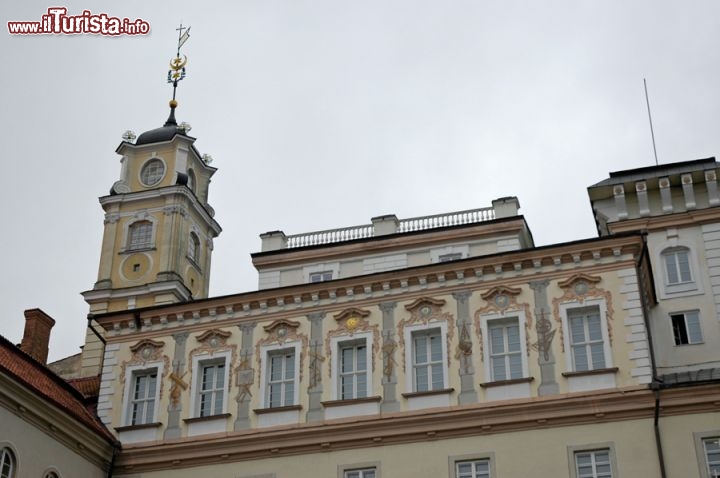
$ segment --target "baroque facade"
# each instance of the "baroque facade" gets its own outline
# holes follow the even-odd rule
[[[648,476],[716,476],[720,471],[719,371],[720,221],[716,160],[710,159],[618,172],[588,189],[599,237],[536,248],[515,196],[495,200],[491,207],[418,218],[376,217],[366,225],[294,235],[276,231],[261,235],[262,251],[251,255],[259,274],[258,291],[213,298],[206,297],[212,239],[221,233],[206,198],[211,169],[175,121],[173,105],[167,124],[120,145],[123,171],[110,196],[100,199],[107,215],[98,282],[85,295],[91,307],[89,334],[94,344],[82,353],[85,375],[102,371],[97,414],[122,444],[113,473],[126,478],[185,476],[376,478],[413,476],[486,477],[525,475],[587,477]]]

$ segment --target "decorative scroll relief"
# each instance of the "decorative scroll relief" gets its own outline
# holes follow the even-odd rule
[[[191,350],[188,355],[188,363],[193,365],[193,357],[200,355],[207,355],[207,358],[210,359],[219,352],[223,352],[230,351],[230,362],[228,365],[232,371],[232,364],[236,363],[237,359],[237,352],[238,346],[234,344],[228,345],[226,340],[233,334],[229,331],[223,330],[215,328],[205,332],[194,338],[202,345]],[[233,374],[228,374],[229,376],[227,387],[231,389],[233,385]],[[192,383],[192,365],[189,379],[187,383]],[[178,387],[182,388],[182,385],[178,383]]]
[[[302,345],[299,359],[299,374],[298,381],[301,382],[303,377],[303,363],[305,355],[307,355],[309,346],[309,340],[307,335],[299,333],[298,329],[302,323],[282,318],[278,319],[263,327],[268,336],[258,341],[255,346],[256,352],[256,361],[258,373],[258,382],[260,380],[262,353],[262,347],[268,345],[291,343],[299,341]]]
[[[588,299],[600,298],[605,300],[609,343],[612,345],[613,333],[612,323],[614,315],[614,310],[612,304],[612,294],[596,285],[602,281],[602,277],[598,276],[592,276],[582,273],[573,275],[567,279],[558,282],[558,286],[564,291],[563,296],[552,299],[553,318],[557,323],[560,330],[560,345],[564,350],[564,335],[562,332],[562,321],[560,313],[560,304],[572,302],[576,302],[582,305]]]
[[[378,324],[370,324],[367,318],[372,312],[352,307],[333,316],[337,324],[337,328],[328,332],[325,339],[325,350],[329,351],[328,354],[332,358],[331,347],[331,342],[332,338],[346,336],[351,339],[355,334],[360,333],[368,332],[372,333],[373,339],[371,354],[372,370],[375,371],[375,357],[380,347],[380,332]],[[329,359],[327,369],[328,377],[332,378],[332,359]]]
[[[252,386],[254,383],[254,370],[251,365],[250,360],[251,355],[250,351],[241,351],[240,356],[240,363],[235,369],[235,374],[237,378],[237,383],[239,388],[239,392],[236,398],[237,403],[252,399]]]
[[[402,351],[403,361],[403,367],[406,368],[405,357],[405,349],[404,328],[409,325],[420,324],[428,326],[433,322],[447,322],[447,362],[449,367],[451,361],[451,349],[450,345],[454,336],[455,326],[455,319],[451,313],[442,311],[442,307],[446,304],[446,300],[422,297],[409,304],[405,305],[405,309],[410,312],[410,317],[401,320],[397,325],[398,342]]]
[[[170,372],[170,360],[168,356],[161,353],[165,342],[148,339],[144,339],[129,348],[132,353],[130,360],[124,361],[120,364],[121,370],[119,378],[120,383],[124,384],[126,377],[126,369],[130,366],[136,366],[143,367],[147,365],[151,367],[153,363],[163,362],[163,374],[159,381],[159,397],[163,398],[163,387],[162,385],[164,380]]]
[[[484,361],[483,349],[484,345],[482,334],[481,319],[482,315],[497,315],[501,316],[510,315],[514,313],[523,312],[525,319],[525,330],[526,352],[529,357],[530,349],[530,331],[533,325],[533,322],[530,304],[518,302],[518,297],[522,292],[522,288],[515,288],[504,286],[499,286],[491,289],[486,292],[481,294],[481,298],[487,302],[486,306],[475,311],[474,316],[474,322],[476,333],[479,339],[480,355],[480,360]]]

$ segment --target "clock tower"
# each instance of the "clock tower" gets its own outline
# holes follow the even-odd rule
[[[81,293],[90,307],[90,315],[157,305],[188,301],[208,296],[213,239],[220,234],[221,228],[214,218],[214,211],[208,203],[209,182],[216,169],[210,166],[210,157],[199,153],[194,144],[195,138],[189,136],[190,126],[176,121],[175,112],[178,105],[175,96],[178,82],[184,78],[187,58],[180,56],[180,47],[184,41],[178,40],[178,55],[172,60],[167,82],[173,83],[173,98],[170,102],[170,114],[164,125],[136,136],[130,132],[126,133],[116,151],[121,157],[120,179],[111,186],[109,195],[99,198],[104,214],[104,230],[97,282],[92,289]],[[82,358],[83,376],[98,374],[102,348],[100,340],[89,329]]]

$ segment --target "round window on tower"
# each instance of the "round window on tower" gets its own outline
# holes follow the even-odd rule
[[[160,182],[165,173],[165,164],[160,158],[152,158],[146,162],[143,166],[140,174],[140,178],[143,185],[148,186],[153,186]]]

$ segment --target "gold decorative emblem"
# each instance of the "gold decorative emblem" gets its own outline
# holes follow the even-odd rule
[[[347,329],[352,330],[356,329],[358,327],[360,320],[356,317],[351,317],[347,319],[346,324]]]

